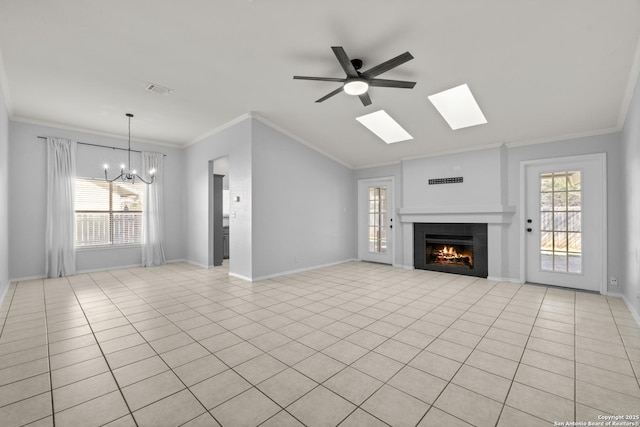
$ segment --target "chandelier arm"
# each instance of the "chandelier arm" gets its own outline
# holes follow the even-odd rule
[[[109,179],[107,174],[107,170],[105,168],[104,173],[105,177],[105,181],[109,182],[113,182],[123,177],[124,173],[125,172],[122,172],[116,177],[112,179]]]
[[[150,180],[148,181],[144,179],[139,175],[136,174],[135,177],[136,177],[141,181],[146,184],[152,184],[154,181],[155,176],[153,175],[152,175]]]

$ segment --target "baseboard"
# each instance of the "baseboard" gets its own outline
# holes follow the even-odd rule
[[[105,267],[93,269],[81,270],[76,271],[73,275],[81,274],[85,274],[99,272],[117,270],[121,269],[136,268],[140,268],[144,267],[140,264],[132,264],[130,265]],[[49,278],[45,275],[38,275],[36,276],[30,276],[17,278],[13,278],[9,279],[9,283],[22,281],[35,280],[45,279]],[[166,261],[166,263],[188,262],[188,263],[195,264],[186,260],[181,259],[175,260]]]
[[[277,273],[256,277],[252,278],[251,281],[257,281],[266,280],[278,277],[319,269],[333,266],[349,262],[358,261],[354,258],[349,258],[351,259],[347,259],[330,263],[306,267],[298,269],[285,271]]]
[[[2,291],[1,290],[0,299],[0,307],[1,307],[3,303],[8,291],[11,286],[12,281],[8,281],[6,285]]]
[[[11,278],[9,279],[9,283],[24,281],[35,280],[45,279],[47,278],[46,275],[38,275],[36,276],[31,276],[16,278]]]
[[[636,321],[639,326],[640,326],[640,313],[638,313],[633,305],[629,300],[625,294],[621,294],[622,298],[630,312],[633,317]]]
[[[409,266],[402,264],[392,264],[393,267],[405,269],[409,270],[413,270],[414,268],[414,266]]]
[[[254,281],[250,278],[236,273],[229,272],[228,275],[232,277],[240,279],[246,281],[250,282]]]
[[[144,267],[140,264],[133,264],[131,265],[117,266],[106,268],[100,268],[76,271],[73,275],[94,273],[97,272],[112,271],[133,268],[142,268]]]
[[[505,278],[490,276],[489,277],[488,275],[487,280],[491,281],[502,282],[512,283],[519,284],[524,284],[519,279],[511,278]]]
[[[182,262],[189,263],[189,261],[185,259],[175,259],[171,260],[166,260],[166,263],[169,264]]]
[[[210,266],[201,264],[187,259],[183,259],[185,260],[177,260],[174,262],[183,262],[199,267],[204,269],[208,269],[211,268]]]

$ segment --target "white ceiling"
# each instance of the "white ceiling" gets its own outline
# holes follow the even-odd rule
[[[0,0],[0,82],[12,119],[126,137],[126,112],[134,113],[131,138],[182,147],[191,144],[249,111],[346,165],[355,168],[395,162],[402,159],[502,144],[530,143],[620,130],[639,71],[640,0],[328,0],[312,2],[299,0],[135,0]],[[330,46],[343,46],[350,57],[364,60],[363,71],[408,50],[416,58],[378,77],[418,82],[414,89],[371,88],[372,105],[364,108],[358,99],[342,93],[320,104],[313,102],[340,84],[291,79],[293,75],[344,77]],[[467,82],[488,120],[487,124],[453,132],[429,102],[427,96]],[[357,122],[354,118],[383,108],[415,137],[412,141],[386,145]],[[157,95],[144,89],[151,82],[174,89],[171,96]]]

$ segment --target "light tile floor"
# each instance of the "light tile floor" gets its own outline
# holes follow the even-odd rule
[[[640,411],[640,329],[621,299],[546,287],[493,282],[482,279],[354,262],[255,283],[230,278],[225,267],[206,270],[182,263],[147,269],[139,268],[78,275],[66,278],[26,281],[11,285],[0,312],[0,425],[65,426],[326,426],[551,426],[554,422],[597,421],[603,415],[637,416]]]

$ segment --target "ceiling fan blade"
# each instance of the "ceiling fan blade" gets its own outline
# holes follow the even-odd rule
[[[382,63],[362,73],[362,77],[369,79],[375,77],[400,65],[414,58],[408,51],[396,57]]]
[[[338,82],[344,82],[347,80],[343,78],[319,77],[299,76],[293,76],[294,79],[309,80],[319,81]]]
[[[334,46],[332,49],[340,64],[347,75],[347,76],[351,78],[355,78],[359,77],[358,73],[354,67],[346,53],[342,47],[338,46]]]
[[[324,101],[329,98],[343,91],[343,87],[342,86],[340,87],[321,98],[316,101],[315,102],[319,103]]]
[[[406,88],[411,89],[416,85],[416,82],[404,81],[393,80],[379,79],[372,79],[368,80],[369,86],[378,87]]]
[[[364,94],[359,95],[359,97],[365,107],[371,104],[372,102],[368,93],[369,92],[362,93]]]

